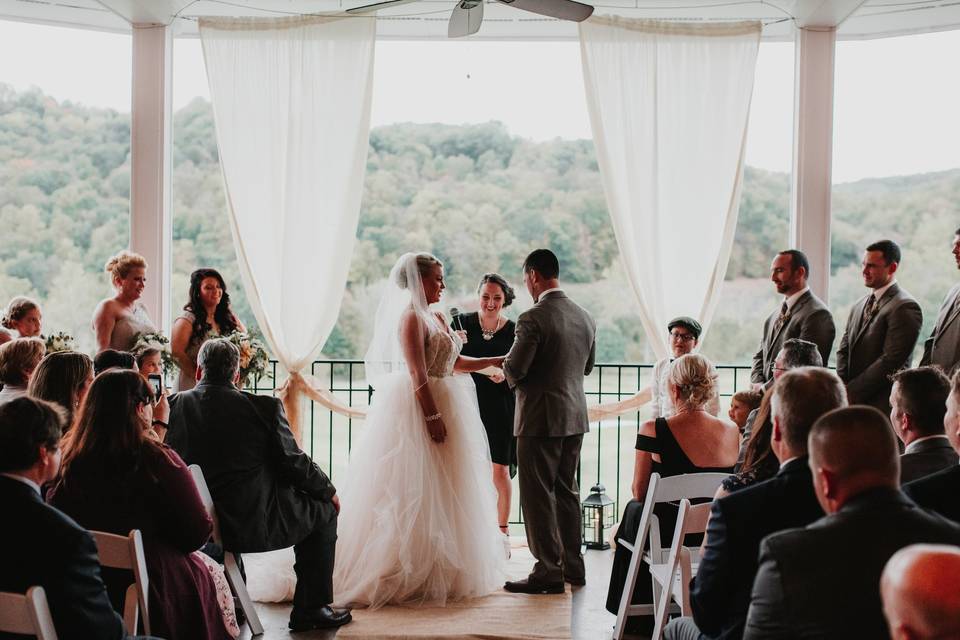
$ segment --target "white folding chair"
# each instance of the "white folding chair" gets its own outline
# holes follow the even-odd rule
[[[646,561],[650,566],[668,561],[669,550],[662,547],[660,538],[659,521],[653,510],[657,503],[678,501],[684,499],[713,498],[717,489],[728,474],[720,473],[708,473],[690,474],[661,478],[658,473],[652,473],[643,505],[639,527],[634,543],[618,538],[616,542],[632,553],[617,615],[613,636],[615,640],[623,640],[627,619],[632,616],[645,615],[655,615],[659,587],[655,582],[653,603],[631,604],[642,561]],[[644,550],[649,541],[649,551]]]
[[[189,468],[202,501],[213,523],[212,541],[221,546],[224,556],[224,573],[231,588],[239,601],[253,636],[264,634],[264,629],[248,592],[235,554],[224,547],[214,504],[200,466],[192,463]]]
[[[26,594],[0,593],[0,632],[34,636],[41,640],[57,640],[57,636],[50,612],[44,589],[38,585],[27,589]]]
[[[683,544],[686,535],[705,533],[710,514],[712,503],[706,503],[692,506],[688,499],[682,499],[680,505],[674,535],[667,562],[663,564],[654,564],[650,566],[651,579],[658,588],[654,589],[655,625],[652,640],[659,640],[667,621],[668,609],[674,600],[679,606],[681,616],[692,616],[689,589],[690,581],[699,564],[693,558],[699,558],[699,547],[688,547]]]
[[[101,566],[132,571],[134,575],[134,582],[129,586],[125,595],[123,618],[127,634],[136,635],[138,631],[138,619],[142,618],[143,633],[151,634],[148,604],[149,600],[148,593],[149,579],[146,566],[141,532],[135,528],[126,537],[99,531],[90,531],[96,542]]]

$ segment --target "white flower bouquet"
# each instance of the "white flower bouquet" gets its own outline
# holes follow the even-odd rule
[[[75,342],[73,336],[61,331],[49,336],[41,336],[44,340],[47,354],[64,351],[71,351],[75,350]]]
[[[240,386],[246,388],[253,386],[259,379],[265,376],[269,377],[267,371],[269,364],[269,357],[263,342],[251,334],[238,331],[234,331],[224,337],[237,347],[240,353]]]

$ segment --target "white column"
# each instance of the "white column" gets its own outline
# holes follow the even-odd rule
[[[148,280],[143,299],[154,322],[169,335],[170,316],[171,244],[172,239],[171,204],[172,52],[172,29],[164,26],[134,24],[132,34],[131,189],[130,248],[145,257],[149,265]]]
[[[794,147],[792,182],[790,226],[790,245],[803,251],[809,258],[812,272],[808,282],[812,290],[825,301],[829,302],[831,204],[834,73],[834,61],[836,32],[834,28],[799,28],[796,37],[795,68]]]

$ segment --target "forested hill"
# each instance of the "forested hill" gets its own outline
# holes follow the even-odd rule
[[[535,142],[512,136],[501,123],[473,125],[400,124],[373,129],[357,243],[339,323],[324,352],[332,356],[361,356],[378,284],[400,253],[415,249],[431,250],[446,261],[450,303],[468,304],[474,281],[484,272],[498,270],[514,278],[524,255],[534,246],[549,246],[559,254],[566,278],[601,320],[602,354],[608,359],[639,358],[643,343],[631,297],[624,285],[591,140]],[[19,93],[0,83],[0,302],[20,293],[42,299],[47,330],[67,330],[90,346],[89,316],[97,301],[110,291],[102,268],[107,257],[127,244],[129,184],[129,114],[56,101],[35,90]],[[835,188],[834,267],[839,295],[859,293],[846,265],[857,262],[864,243],[879,234],[891,236],[913,249],[908,261],[931,264],[931,276],[913,293],[937,300],[954,273],[943,257],[949,234],[960,222],[960,170],[942,173],[864,181]],[[240,315],[252,321],[241,287],[225,212],[210,105],[198,99],[174,114],[174,281],[176,301],[185,300],[187,274],[198,265],[222,269]],[[787,243],[789,176],[747,168],[734,250],[727,276],[735,296],[753,279],[766,279],[772,254]],[[741,360],[756,331],[721,311],[711,341],[717,343],[714,357]],[[757,281],[762,304],[767,304],[768,283]]]

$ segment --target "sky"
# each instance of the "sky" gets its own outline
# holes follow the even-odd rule
[[[408,42],[384,41],[377,44],[372,115],[372,126],[403,122],[473,123],[499,119],[513,134],[536,140],[591,138],[578,47],[576,42]],[[960,30],[940,33],[864,41],[838,42],[836,56],[833,182],[937,171],[960,167],[960,83],[955,61],[960,60]],[[57,99],[129,112],[131,82],[130,35],[0,21],[0,81],[20,90],[35,86]],[[793,43],[761,43],[757,64],[746,155],[747,165],[774,171],[790,171],[792,157]],[[174,47],[174,109],[179,108],[198,96],[209,99],[200,43],[197,39],[176,39]]]

